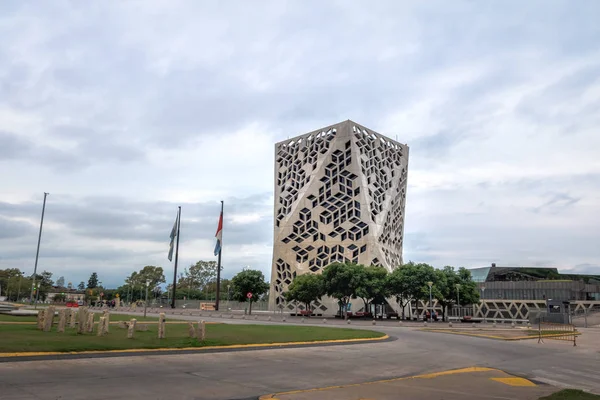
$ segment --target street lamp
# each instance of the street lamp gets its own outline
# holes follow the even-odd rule
[[[458,282],[455,286],[457,290],[457,303],[458,313],[458,317],[460,317],[460,292],[461,284],[458,284]]]
[[[227,286],[228,290],[227,303],[227,308],[229,309],[230,296],[230,292],[231,286],[229,283]]]
[[[426,283],[428,284],[430,291],[430,297],[429,301],[430,309],[430,322],[432,321],[433,315],[433,311],[432,294],[432,290],[433,282],[430,281]]]
[[[146,280],[146,288],[145,295],[144,312],[144,317],[146,317],[147,306],[148,298],[148,289],[150,282],[150,280]]]
[[[485,313],[482,308],[483,317],[483,321],[484,325],[486,323],[486,319],[487,307],[486,308]],[[482,295],[482,300],[486,299],[485,298],[484,294],[486,289],[485,286],[483,286],[481,287]]]

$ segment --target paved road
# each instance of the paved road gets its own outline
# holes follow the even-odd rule
[[[596,331],[583,336],[576,348],[566,343],[553,341],[538,345],[536,341],[508,342],[478,338],[423,332],[410,328],[377,326],[376,329],[398,338],[390,342],[343,346],[264,350],[208,354],[170,355],[52,361],[18,362],[0,363],[0,396],[1,400],[16,399],[216,399],[249,399],[268,393],[360,382],[473,366],[493,367],[558,386],[580,388],[600,393],[600,332]],[[248,321],[235,320],[226,322],[243,323]]]

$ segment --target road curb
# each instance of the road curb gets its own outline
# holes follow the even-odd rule
[[[347,339],[305,342],[289,342],[239,345],[177,348],[139,349],[85,351],[81,352],[28,352],[0,353],[0,363],[26,361],[36,361],[93,358],[121,357],[132,356],[146,356],[167,355],[188,354],[215,353],[241,351],[294,348],[311,347],[321,347],[343,345],[351,345],[366,344],[376,342],[383,342],[396,340],[396,338],[385,335],[377,338],[369,338]]]

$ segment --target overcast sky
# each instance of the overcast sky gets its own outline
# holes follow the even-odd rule
[[[39,266],[76,284],[96,270],[105,286],[119,285],[127,274],[148,264],[162,266],[170,277],[173,268],[167,259],[169,233],[175,218],[177,205],[182,205],[181,267],[199,259],[211,259],[221,198],[226,204],[223,259],[226,278],[248,265],[270,275],[273,210],[273,142],[349,119],[410,145],[404,259],[434,264],[476,267],[490,264],[554,266],[563,271],[600,272],[600,2],[596,1],[451,1],[224,1],[6,1],[0,4],[0,268],[16,267],[32,273],[44,190],[49,192]]]

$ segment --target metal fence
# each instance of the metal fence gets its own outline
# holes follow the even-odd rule
[[[214,304],[214,299],[213,301],[203,300],[176,300],[176,308],[194,309],[198,310],[201,308],[201,304]],[[219,304],[220,306],[220,310],[226,311],[227,310],[246,310],[249,306],[249,302],[241,302],[233,301],[221,300]],[[252,302],[252,311],[268,311],[268,302],[262,301]]]
[[[566,341],[573,342],[573,346],[576,346],[576,338],[579,334],[576,329],[574,325],[570,324],[547,322],[543,321],[543,316],[538,323],[538,343],[543,343],[545,339]]]

